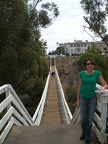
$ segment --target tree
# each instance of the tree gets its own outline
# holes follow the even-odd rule
[[[25,1],[10,0],[12,1],[1,0],[0,3],[0,19],[1,17],[0,22],[0,51],[1,51],[7,47],[7,46],[10,47],[15,47],[19,46],[19,42],[22,43],[24,43],[24,38],[25,38],[24,36],[22,40],[20,36],[19,35],[24,32],[22,32],[22,31],[24,27],[24,21],[26,20],[27,16],[27,7],[25,3],[23,2]],[[26,36],[27,38],[27,35]]]
[[[9,1],[5,0],[1,0],[0,3],[0,18],[1,16],[0,23],[0,77],[1,77],[0,81],[0,85],[7,84],[11,84],[17,93],[23,101],[24,105],[29,109],[33,106],[34,107],[35,105],[35,108],[41,97],[44,88],[45,82],[49,69],[48,70],[48,65],[44,58],[42,56],[42,49],[44,49],[42,42],[40,40],[41,35],[39,27],[38,15],[36,10],[33,10],[29,11],[27,5],[24,0],[19,1],[17,0],[13,0]],[[34,111],[33,110],[29,110],[30,114]],[[45,67],[45,72],[44,70]]]
[[[42,39],[41,38],[41,28],[46,28],[51,25],[54,19],[59,16],[59,13],[58,8],[56,4],[54,2],[50,3],[49,2],[43,3],[43,0],[33,0],[33,3],[30,4],[28,8],[30,20],[31,23],[30,28],[32,30],[30,30],[32,33],[32,40],[33,40],[35,41],[31,43],[33,44],[34,43],[38,43],[36,42],[35,42],[36,36],[38,40],[39,39],[40,39],[41,47],[41,49],[38,49],[42,55],[45,55],[46,53],[47,45],[47,41]],[[38,20],[38,27],[34,25]]]
[[[0,81],[0,85],[7,84],[11,84],[17,93],[23,101],[24,104],[29,111],[32,115],[35,110],[40,99],[45,85],[45,83],[49,70],[48,64],[46,60],[43,56],[45,54],[47,46],[47,42],[45,40],[41,40],[41,27],[48,27],[52,22],[53,18],[49,16],[49,12],[46,11],[48,10],[51,12],[54,17],[54,18],[58,16],[58,9],[56,5],[54,3],[50,4],[47,3],[46,5],[42,3],[41,8],[42,9],[37,10],[37,6],[38,4],[41,0],[34,1],[35,6],[32,6],[28,5],[29,0],[19,0],[21,1],[15,0],[8,1],[6,0],[1,0],[0,3],[0,77],[1,77]],[[45,10],[45,15],[41,12]]]
[[[62,43],[58,43],[57,41],[57,47],[55,51],[49,52],[49,54],[65,54],[64,49],[64,44]]]
[[[81,0],[81,5],[87,16],[84,16],[84,19],[88,25],[88,27],[86,26],[84,26],[84,28],[88,28],[89,30],[93,31],[95,35],[101,38],[106,44],[108,47],[108,36],[106,39],[107,33],[107,28],[105,24],[108,14],[108,1],[106,0]]]
[[[36,9],[38,13],[38,16],[39,24],[42,28],[46,28],[51,25],[53,20],[57,17],[59,16],[59,11],[57,6],[54,2],[50,3],[49,2],[43,3],[43,0],[34,0],[32,5],[32,9],[35,10]],[[37,8],[40,3],[41,1],[41,6],[40,4],[39,8]]]

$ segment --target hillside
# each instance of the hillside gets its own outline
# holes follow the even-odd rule
[[[77,59],[78,61],[78,57],[74,57],[70,56],[66,57],[67,56],[62,57],[64,56],[60,56],[56,58],[56,65],[57,69],[62,85],[66,99],[69,105],[72,112],[73,112],[75,107],[76,107],[76,97],[77,93],[78,77],[78,73],[79,73],[77,64],[76,63]]]
[[[76,62],[78,58],[76,57],[69,56],[67,57],[57,57],[56,60],[56,65],[59,75],[61,81],[63,86],[64,90],[69,86],[73,86],[77,87],[78,81],[78,75],[79,71],[78,70],[78,65],[77,67]]]

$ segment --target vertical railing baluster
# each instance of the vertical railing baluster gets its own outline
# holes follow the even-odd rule
[[[10,94],[10,86],[6,92],[5,91],[6,95],[6,99]],[[7,112],[10,108],[11,106],[11,102],[7,107]]]

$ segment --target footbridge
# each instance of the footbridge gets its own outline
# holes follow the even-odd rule
[[[0,104],[0,144],[84,144],[85,142],[80,140],[79,138],[81,133],[80,120],[80,116],[79,112],[80,110],[76,108],[76,109],[73,115],[72,115],[65,98],[61,83],[59,77],[56,67],[55,62],[51,65],[50,69],[54,71],[56,76],[52,77],[50,73],[50,71],[47,78],[45,87],[39,104],[33,116],[34,117],[31,117],[21,101],[12,86],[8,84],[0,87],[0,98],[3,100]],[[107,143],[108,124],[107,123],[108,96],[108,92],[107,90],[103,93],[99,93],[101,92],[97,91],[97,95],[98,99],[97,109],[95,113],[92,131],[92,140],[91,144],[103,144]],[[101,86],[97,84],[98,89]],[[1,98],[4,97],[6,98]]]

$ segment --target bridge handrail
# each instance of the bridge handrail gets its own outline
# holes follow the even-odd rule
[[[33,117],[34,125],[39,125],[41,121],[42,116],[44,107],[47,94],[49,82],[50,76],[50,72],[49,75],[48,75],[45,87],[40,101],[38,106],[35,112]]]
[[[0,87],[0,94],[5,94],[6,98],[0,103],[0,113],[3,113],[0,115],[3,115],[0,121],[0,132],[1,130],[0,137],[0,143],[2,144],[4,140],[7,136],[10,130],[14,124],[19,125],[33,125],[33,121],[31,117],[21,101],[16,93],[10,84],[7,84]]]
[[[70,124],[73,116],[72,115],[68,105],[65,98],[63,90],[59,77],[56,67],[55,66],[55,71],[57,79],[58,86],[59,88],[61,98],[64,110],[66,119],[68,124]]]
[[[98,90],[97,92],[96,90],[98,100],[97,103],[97,109],[94,116],[93,129],[94,132],[97,138],[101,144],[104,144],[106,141],[106,124],[107,120],[108,108],[108,90],[105,90],[102,94],[102,92]],[[96,85],[98,89],[101,87],[98,83],[97,85]]]

